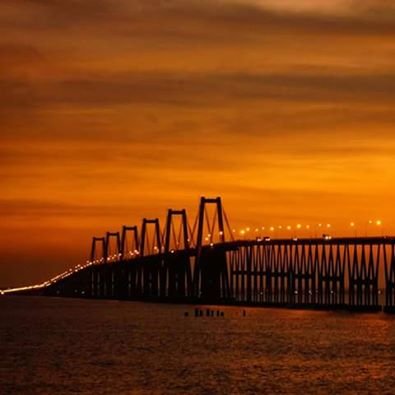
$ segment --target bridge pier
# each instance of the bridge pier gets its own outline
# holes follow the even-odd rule
[[[164,292],[169,298],[184,298],[192,295],[192,280],[190,259],[188,250],[183,252],[168,253],[164,259],[165,276],[162,285]]]
[[[228,275],[226,253],[222,248],[210,247],[208,248],[202,248],[200,256],[198,258],[197,264],[197,269],[195,272],[194,283],[194,287],[199,298],[212,302],[218,302],[222,300],[230,298],[230,293]]]
[[[159,297],[159,278],[161,271],[161,257],[158,255],[152,255],[149,260],[145,258],[145,264],[143,268],[143,297]]]

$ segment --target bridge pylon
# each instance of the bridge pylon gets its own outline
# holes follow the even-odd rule
[[[140,246],[138,230],[137,226],[125,226],[125,224],[122,228],[121,239],[121,251],[120,251],[122,259],[129,259],[134,256],[139,254],[139,248]],[[132,232],[132,237],[130,245],[128,245],[128,234]]]
[[[178,297],[192,296],[192,278],[190,256],[190,238],[188,226],[186,209],[179,210],[169,209],[167,215],[166,225],[164,237],[164,250],[165,256],[161,272],[161,296]],[[175,217],[181,217],[180,225],[177,231],[174,224]]]
[[[137,226],[124,226],[122,227],[121,240],[121,256],[122,262],[118,271],[118,281],[120,290],[119,295],[120,298],[133,298],[137,296],[136,288],[137,280],[137,264],[133,260],[139,256],[139,252],[140,244],[138,228]],[[129,233],[132,236],[129,238]]]
[[[91,276],[90,297],[103,297],[103,289],[104,277],[102,271],[100,270],[100,266],[96,266],[100,263],[104,263],[105,261],[107,247],[106,246],[106,237],[93,237],[92,242],[90,256],[90,261],[93,266],[91,272]],[[97,246],[99,243],[101,250],[101,255],[98,256],[98,250]]]
[[[142,224],[140,247],[139,253],[142,258],[147,257],[147,259],[142,259],[139,264],[137,276],[137,283],[138,289],[142,296],[157,297],[160,295],[159,280],[161,269],[161,258],[160,253],[162,250],[162,239],[159,220],[158,218],[152,219],[144,218]],[[149,225],[153,226],[153,234],[149,235]]]
[[[224,213],[221,199],[220,197],[212,198],[201,197],[200,202],[198,216],[198,229],[196,241],[196,260],[194,270],[193,286],[194,290],[194,296],[204,299],[216,300],[229,297],[230,293],[227,264],[227,260],[226,251],[220,247],[220,244],[225,243]],[[214,214],[210,221],[207,209],[207,205],[214,205]],[[205,227],[208,233],[204,235]],[[209,245],[204,246],[205,242]]]
[[[94,237],[93,236],[92,241],[90,256],[90,262],[95,263],[93,264],[101,262],[104,258],[105,257],[106,245],[105,237]],[[100,243],[101,245],[102,253],[101,251],[101,256],[98,260],[97,258],[97,244]]]
[[[119,279],[118,266],[114,267],[110,267],[110,263],[114,263],[121,260],[121,238],[119,232],[107,232],[105,242],[105,254],[104,261],[108,264],[103,267],[104,280],[103,283],[104,288],[103,290],[103,294],[108,297],[114,297],[119,295],[116,295],[116,290],[119,290]],[[112,245],[112,241],[113,239],[116,245]]]

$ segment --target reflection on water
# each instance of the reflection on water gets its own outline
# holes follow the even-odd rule
[[[352,392],[361,393],[393,393],[395,386],[395,317],[382,314],[360,314],[247,308],[245,318],[240,308],[222,307],[225,317],[194,317],[193,306],[160,305],[128,302],[27,297],[1,297],[0,302],[0,393],[43,394],[83,393],[87,394],[152,393],[204,394],[209,393],[326,393]],[[187,310],[191,313],[187,318],[183,315]]]

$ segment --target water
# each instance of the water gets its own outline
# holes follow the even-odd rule
[[[226,317],[193,317],[193,306],[147,304],[143,303],[32,297],[1,297],[0,302],[0,394],[172,394],[176,394],[331,393],[395,393],[395,317],[382,314],[360,314],[248,308],[246,317],[242,317],[240,308],[222,307]],[[186,311],[190,312],[190,317],[183,317]]]

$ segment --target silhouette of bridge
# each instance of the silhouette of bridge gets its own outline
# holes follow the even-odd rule
[[[395,237],[339,237],[273,239],[261,236],[251,240],[235,240],[234,232],[231,228],[220,197],[208,198],[202,197],[197,216],[192,226],[188,221],[186,210],[168,210],[165,226],[161,228],[159,218],[143,219],[141,229],[136,226],[124,226],[120,232],[107,232],[105,236],[93,238],[89,260],[84,265],[80,265],[40,285],[21,289],[38,289],[46,295],[97,298],[107,298],[192,303],[208,303],[315,308],[395,311]]]

